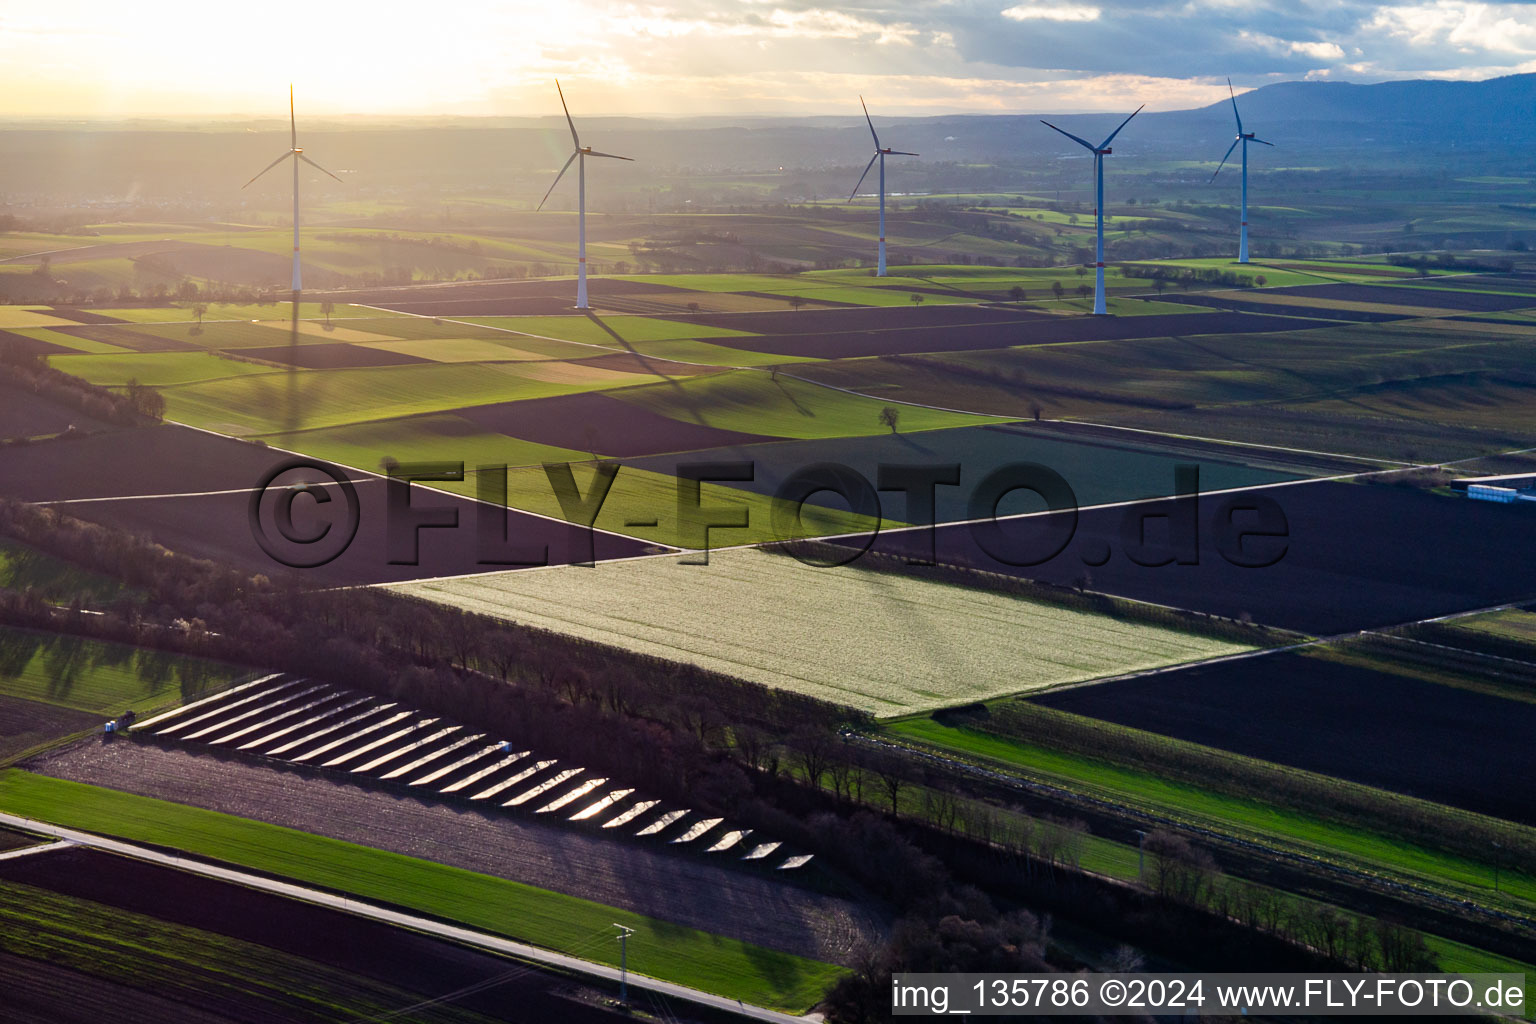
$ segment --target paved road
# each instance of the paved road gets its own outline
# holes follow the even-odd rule
[[[287,882],[280,881],[14,815],[0,812],[0,824],[50,836],[73,844],[133,858],[307,902],[442,938],[450,941],[543,964],[617,984],[619,970],[500,937],[390,909]],[[748,1019],[786,1024],[805,1024],[817,1017],[799,1017],[631,973],[627,981],[631,988],[731,1013]]]

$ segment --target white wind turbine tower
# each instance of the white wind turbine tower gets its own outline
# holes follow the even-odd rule
[[[1106,305],[1104,271],[1104,231],[1103,212],[1104,200],[1103,157],[1113,153],[1109,143],[1144,106],[1144,104],[1126,118],[1098,147],[1045,121],[1043,123],[1089,150],[1094,155],[1094,168],[1096,187],[1096,206],[1095,210],[1097,237],[1096,252],[1096,292],[1094,310],[1094,315],[1106,315]]]
[[[877,160],[879,161],[879,231],[877,276],[887,276],[885,213],[885,157],[889,155],[904,155],[919,156],[917,153],[898,151],[888,148],[882,148],[867,110],[867,106],[861,95],[860,100],[874,141],[875,151],[849,198],[850,204],[857,195],[859,187]]]
[[[1247,146],[1250,141],[1269,146],[1273,144],[1257,138],[1255,133],[1245,133],[1235,100],[1235,93],[1229,78],[1229,91],[1237,127],[1237,135],[1213,175],[1212,183],[1236,147],[1241,143],[1242,147],[1240,242],[1238,262],[1243,265],[1249,263],[1248,228],[1248,153]]]
[[[576,309],[588,310],[585,220],[585,157],[590,156],[632,161],[632,158],[594,151],[591,147],[582,146],[563,97],[563,91],[556,80],[557,89],[573,140],[574,150],[558,174],[538,206],[540,210],[573,161],[578,163],[578,279]]]
[[[339,182],[339,178],[308,157],[297,144],[294,110],[293,87],[290,83],[290,117],[291,137],[290,150],[281,155],[244,185],[244,189],[285,160],[293,159],[293,245],[292,268],[292,291],[296,297],[302,288],[300,261],[299,167],[299,161],[306,162]]]

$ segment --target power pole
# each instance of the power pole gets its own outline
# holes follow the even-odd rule
[[[1143,830],[1135,830],[1138,837],[1138,881],[1142,881],[1144,877],[1144,841],[1148,833]]]
[[[620,932],[618,939],[621,945],[620,1003],[624,1006],[628,1007],[627,990],[627,939],[634,933],[634,929],[615,923],[614,927],[618,928]]]
[[[1494,858],[1494,887],[1496,892],[1500,892],[1500,883],[1499,876],[1500,864],[1501,844],[1493,841],[1492,845],[1495,851]]]

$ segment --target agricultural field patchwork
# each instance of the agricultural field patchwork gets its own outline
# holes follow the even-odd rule
[[[890,717],[1107,675],[1236,653],[1242,645],[993,593],[851,567],[816,569],[787,556],[753,550],[712,551],[707,565],[680,564],[674,557],[649,558],[580,569],[502,574],[462,580],[418,582],[399,588],[406,593],[499,618],[677,660],[856,708],[879,717]]]

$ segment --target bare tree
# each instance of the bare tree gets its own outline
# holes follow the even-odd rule
[[[893,434],[897,432],[898,423],[900,418],[900,409],[894,406],[887,405],[883,407],[879,415],[880,422],[890,430]]]

